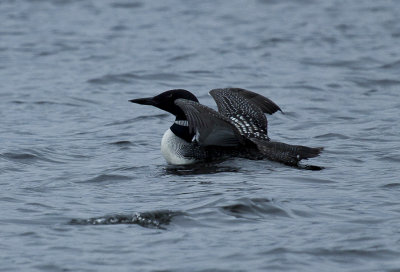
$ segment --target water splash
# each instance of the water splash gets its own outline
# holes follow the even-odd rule
[[[68,224],[75,225],[105,225],[128,224],[135,224],[139,225],[143,227],[150,228],[165,229],[164,226],[169,225],[173,217],[177,216],[182,214],[182,212],[171,211],[167,210],[162,210],[158,211],[146,212],[141,213],[139,212],[132,214],[124,214],[108,215],[100,217],[96,217],[87,219],[72,219]]]

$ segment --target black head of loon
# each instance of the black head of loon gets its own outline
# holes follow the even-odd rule
[[[188,91],[183,89],[175,89],[166,91],[158,95],[153,97],[134,99],[130,100],[130,102],[145,105],[151,105],[175,115],[177,120],[185,120],[186,118],[184,113],[181,108],[174,103],[176,99],[184,99],[199,102],[195,95]]]

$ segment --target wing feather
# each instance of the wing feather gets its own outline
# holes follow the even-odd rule
[[[305,160],[319,156],[323,149],[322,147],[313,148],[305,146],[297,145],[292,145],[279,142],[266,141],[258,139],[249,139],[257,145],[259,151],[269,159],[275,161],[276,161],[290,165],[298,165],[299,161]]]
[[[188,120],[190,132],[196,133],[196,138],[199,144],[203,146],[208,146],[212,145],[221,146],[236,146],[241,144],[243,140],[235,126],[231,124],[230,120],[216,111],[208,107],[191,100],[181,99],[175,100],[175,104],[181,108]]]
[[[282,111],[278,105],[277,105],[271,100],[259,94],[244,89],[236,88],[231,88],[231,90],[246,98],[261,109],[264,113],[271,114],[271,115],[279,110],[279,111],[283,112]]]
[[[273,101],[259,94],[240,88],[227,88],[223,89],[215,89],[210,91],[210,95],[215,99],[219,112],[224,116],[230,119],[233,124],[237,127],[241,134],[249,138],[256,138],[266,140],[268,139],[267,130],[267,119],[264,113],[272,114],[279,110],[281,111],[280,107],[276,105]]]

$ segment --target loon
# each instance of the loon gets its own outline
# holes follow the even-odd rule
[[[187,90],[179,89],[170,90],[153,97],[133,99],[129,102],[145,105],[151,105],[173,114],[176,118],[172,126],[164,133],[161,143],[161,151],[168,164],[175,165],[184,165],[204,162],[231,157],[239,157],[251,159],[266,159],[297,167],[301,160],[315,157],[319,155],[323,148],[314,148],[298,145],[291,145],[270,140],[267,131],[267,119],[265,114],[272,114],[278,111],[282,111],[279,106],[269,99],[259,94],[240,88],[225,88],[223,89],[213,89],[209,93],[214,99],[217,105],[218,111],[212,109],[204,105],[200,104],[196,96]]]

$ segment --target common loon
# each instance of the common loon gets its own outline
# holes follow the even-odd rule
[[[323,148],[314,148],[271,141],[267,133],[267,119],[264,113],[271,114],[282,110],[273,101],[259,94],[240,88],[225,88],[223,89],[214,89],[209,92],[216,102],[218,111],[212,109],[199,103],[198,99],[191,92],[181,89],[170,90],[153,97],[134,99],[129,102],[146,105],[151,105],[168,112],[176,116],[175,123],[164,133],[161,143],[161,150],[164,157],[169,164],[178,165],[183,165],[220,159],[233,156],[254,159],[267,159],[293,166],[297,166],[301,160],[315,157],[320,154]]]

